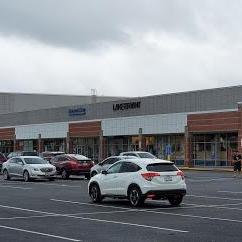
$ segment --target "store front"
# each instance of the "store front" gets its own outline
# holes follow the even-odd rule
[[[194,114],[188,115],[188,144],[190,152],[187,160],[187,164],[191,166],[211,167],[232,166],[232,155],[233,151],[237,150],[241,151],[241,139],[239,135],[241,132],[241,111],[232,111],[230,112],[204,113],[205,114]]]
[[[184,165],[184,135],[179,135],[143,135],[141,139],[141,149],[139,149],[139,143],[140,139],[139,136],[122,136],[106,137],[107,141],[107,149],[106,147],[107,152],[106,157],[112,155],[118,155],[122,152],[129,151],[138,151],[138,150],[150,152],[151,153],[159,158],[173,161],[174,162],[179,165]]]
[[[155,152],[158,158],[162,159],[169,160],[173,161],[176,165],[184,165],[185,154],[185,150],[184,135],[182,134],[180,135],[167,135],[157,136],[156,139]]]
[[[72,138],[70,142],[71,142],[71,148],[70,153],[79,154],[83,155],[93,160],[97,161],[99,156],[99,137],[86,138],[82,137],[75,137],[77,138]]]
[[[45,151],[60,151],[65,152],[66,150],[66,139],[64,138],[60,139],[43,139],[42,142],[42,150]]]
[[[15,145],[15,129],[13,128],[2,128],[4,129],[0,129],[0,152],[6,155],[6,156],[10,153],[14,151]]]
[[[233,151],[238,149],[238,133],[215,133],[213,134],[194,134],[192,138],[192,166],[208,166],[212,167],[217,166],[230,166],[232,161],[232,155]]]
[[[12,152],[13,152],[14,148],[14,141],[12,140],[1,140],[0,143],[0,152],[6,155],[7,155]]]
[[[38,148],[39,147],[38,144],[38,140],[36,139],[34,140],[17,140],[16,143],[16,147],[15,151],[39,151]]]
[[[104,151],[100,145],[104,145],[100,143],[102,137],[101,126],[101,122],[99,121],[95,121],[91,122],[69,123],[69,153],[81,154],[95,161],[101,160],[103,156]]]

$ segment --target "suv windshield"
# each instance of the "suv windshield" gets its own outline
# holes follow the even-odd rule
[[[28,164],[48,164],[48,162],[47,161],[40,158],[24,158],[25,163]]]
[[[163,172],[176,171],[178,170],[176,166],[172,164],[168,163],[154,163],[156,164],[151,164],[147,165],[146,170],[147,168],[147,172],[148,171]]]

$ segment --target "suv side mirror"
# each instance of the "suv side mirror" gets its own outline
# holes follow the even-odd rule
[[[101,173],[105,175],[107,175],[109,173],[105,170],[104,169]]]

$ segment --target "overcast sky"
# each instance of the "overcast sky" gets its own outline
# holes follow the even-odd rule
[[[0,92],[50,93],[65,94],[90,95],[92,89],[96,89],[98,95],[121,96],[145,96],[149,95],[236,85],[242,85],[242,1],[238,0],[229,1],[225,0],[40,0],[0,0]]]

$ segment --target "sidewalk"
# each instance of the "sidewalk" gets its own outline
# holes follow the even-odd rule
[[[232,166],[230,167],[189,167],[179,166],[179,169],[183,170],[186,171],[184,170],[197,171],[207,171],[222,172],[233,172],[233,168]]]

